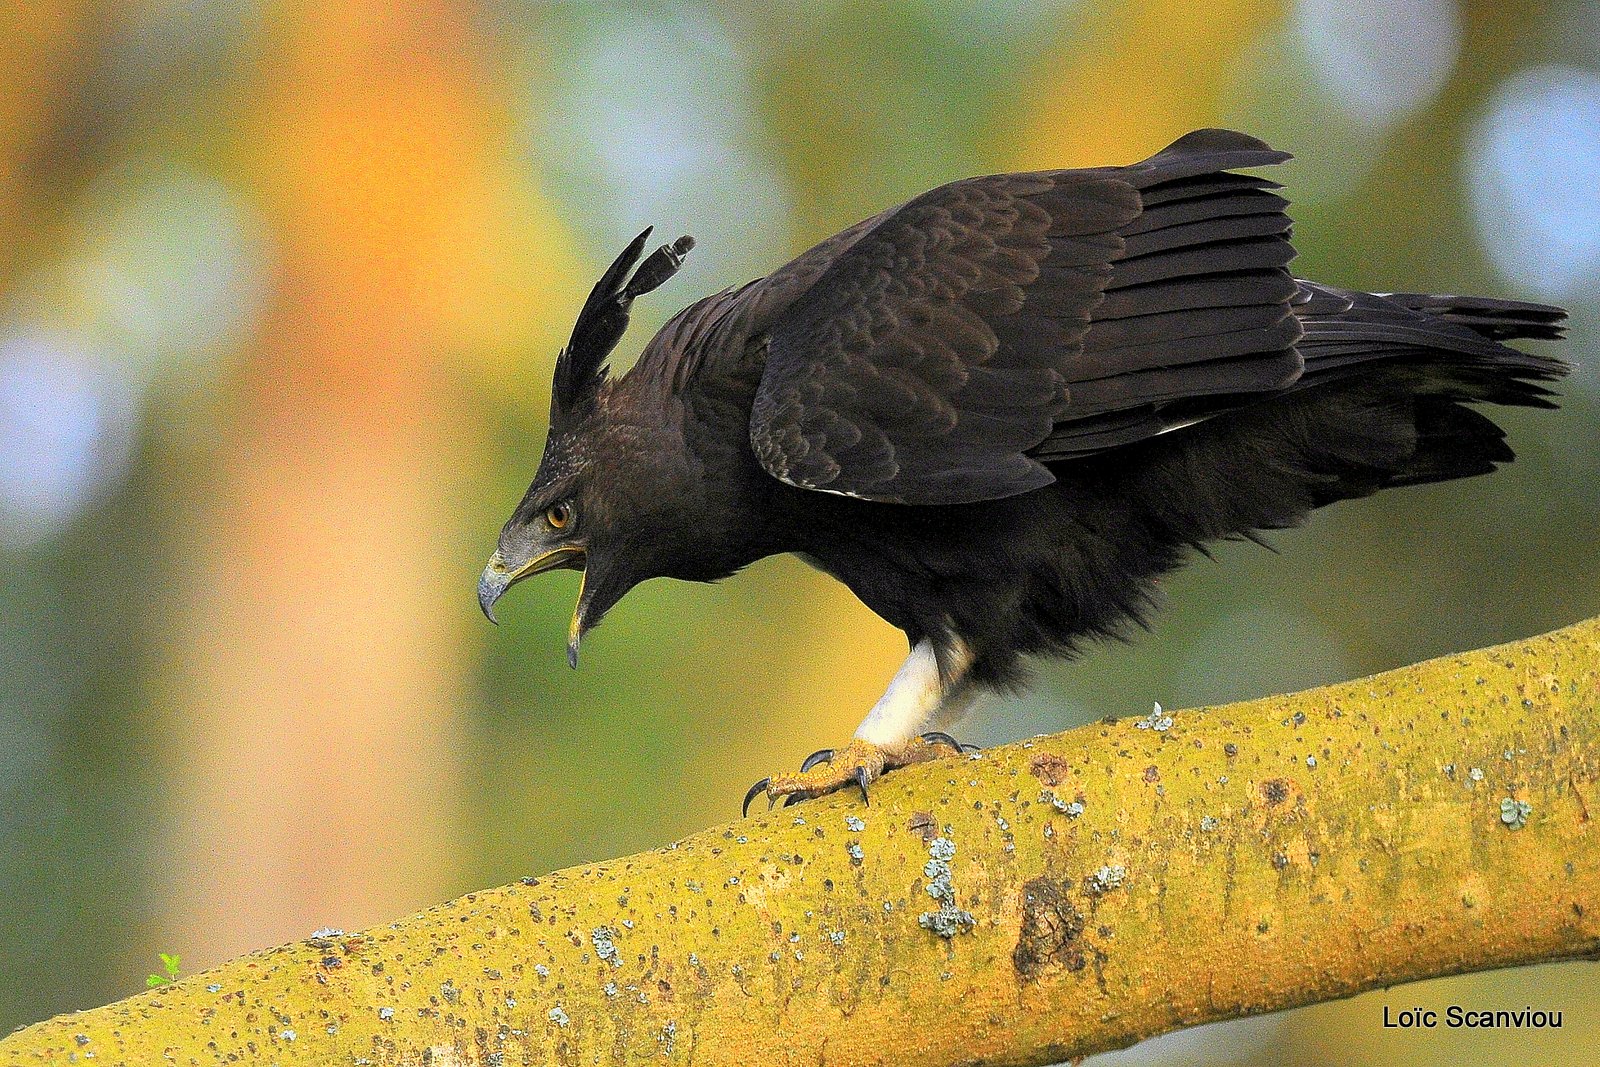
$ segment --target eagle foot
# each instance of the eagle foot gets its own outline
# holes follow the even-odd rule
[[[859,789],[864,804],[870,804],[867,786],[888,771],[938,758],[947,750],[959,753],[975,750],[976,746],[963,745],[944,732],[931,732],[894,746],[881,746],[854,739],[841,750],[823,749],[805,759],[799,772],[773,775],[756,782],[747,793],[741,811],[747,816],[750,803],[763,791],[768,795],[769,809],[781,798],[786,806],[853,786]]]

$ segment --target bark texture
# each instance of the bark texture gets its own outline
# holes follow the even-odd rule
[[[9,1063],[732,1064],[1046,1064],[1120,1046],[1181,1026],[1296,1006],[1430,976],[1600,954],[1600,853],[1589,814],[1600,806],[1600,619],[1548,635],[1293,695],[1091,726],[897,772],[875,786],[870,808],[848,793],[706,831],[663,849],[471,895],[386,926],[283,946],[103,1008],[49,1020],[0,1040],[0,1061]]]

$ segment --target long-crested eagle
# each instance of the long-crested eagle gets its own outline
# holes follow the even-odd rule
[[[513,582],[558,567],[583,568],[583,582],[569,633],[569,660],[576,666],[579,640],[637,583],[656,576],[712,582],[772,553],[794,552],[846,584],[869,608],[907,634],[911,653],[847,745],[756,784],[773,798],[813,797],[958,747],[939,731],[981,691],[1018,683],[1026,656],[1072,656],[1087,640],[1115,635],[1150,611],[1155,580],[1211,541],[1296,525],[1315,507],[1389,488],[1483,474],[1514,458],[1501,430],[1471,404],[1554,407],[1542,386],[1570,369],[1564,361],[1507,347],[1508,338],[1560,338],[1561,308],[1484,297],[1350,292],[1294,277],[1287,205],[1273,181],[1233,171],[1280,163],[1290,156],[1241,133],[1202,129],[1133,166],[992,175],[951,182],[843,230],[762,279],[703,298],[668,321],[625,375],[608,378],[605,361],[627,327],[631,302],[669,279],[694,243],[686,236],[639,261],[650,231],[640,234],[598,280],[556,365],[548,440],[535,478],[504,528],[477,590],[485,614]]]

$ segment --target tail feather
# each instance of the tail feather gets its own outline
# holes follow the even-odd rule
[[[1498,341],[1520,338],[1551,340],[1561,339],[1565,334],[1566,311],[1559,307],[1534,303],[1484,297],[1403,293],[1377,294],[1410,310],[1465,326],[1487,338]]]
[[[1301,281],[1302,296],[1295,309],[1305,333],[1298,345],[1307,365],[1299,386],[1307,387],[1365,371],[1365,365],[1408,368],[1418,377],[1417,394],[1445,396],[1455,400],[1549,408],[1552,392],[1538,383],[1556,381],[1571,371],[1571,365],[1558,357],[1519,350],[1500,343],[1513,338],[1553,339],[1562,336],[1565,311],[1551,306],[1492,298],[1350,292]]]
[[[1155,434],[1185,429],[1280,398],[1365,382],[1428,408],[1441,431],[1427,439],[1427,460],[1405,475],[1409,482],[1374,482],[1368,492],[1387,484],[1407,484],[1482,473],[1511,458],[1490,445],[1466,449],[1466,443],[1486,440],[1481,432],[1466,433],[1466,427],[1494,426],[1487,418],[1437,414],[1465,402],[1554,409],[1553,391],[1543,385],[1568,375],[1572,365],[1558,357],[1515,349],[1501,342],[1513,339],[1559,339],[1564,333],[1565,310],[1548,305],[1484,297],[1416,294],[1374,294],[1340,289],[1297,278],[1290,304],[1303,335],[1294,343],[1305,366],[1299,378],[1278,391],[1234,396],[1183,397],[1130,410],[1105,412],[1064,423],[1031,455],[1045,462],[1069,460],[1150,438],[1152,417],[1161,424]],[[1464,455],[1455,474],[1443,453],[1455,447]],[[1343,494],[1357,495],[1354,483]]]
[[[1307,370],[1289,391],[1302,391],[1311,410],[1338,421],[1337,448],[1315,457],[1314,467],[1332,475],[1330,481],[1312,489],[1314,506],[1395,486],[1425,484],[1488,473],[1515,458],[1502,430],[1490,417],[1471,406],[1483,403],[1553,409],[1552,391],[1543,384],[1562,378],[1572,367],[1561,358],[1513,349],[1502,342],[1513,338],[1554,339],[1563,335],[1564,310],[1549,306],[1494,298],[1350,292],[1303,281],[1294,309],[1305,331],[1299,345]],[[1337,415],[1341,405],[1357,404]]]

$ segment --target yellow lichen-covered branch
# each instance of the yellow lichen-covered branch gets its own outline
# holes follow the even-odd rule
[[[242,958],[173,986],[27,1028],[0,1041],[0,1063],[545,1064],[678,1063],[1045,1064],[1119,1046],[1178,1027],[1320,1001],[1433,975],[1600,954],[1600,853],[1590,815],[1600,808],[1600,619],[1544,636],[1299,694],[1109,723],[897,772],[875,785],[870,808],[846,793],[710,830],[659,850],[479,893],[361,934],[334,934]]]

